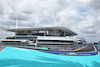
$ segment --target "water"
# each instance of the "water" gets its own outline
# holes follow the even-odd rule
[[[100,67],[100,56],[99,54],[92,56],[67,56],[52,54],[42,52],[34,50],[25,49],[19,48],[10,47],[6,47],[4,51],[0,53],[0,67]]]

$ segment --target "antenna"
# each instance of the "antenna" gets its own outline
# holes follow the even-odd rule
[[[54,24],[55,23],[57,22],[56,17],[57,16],[55,12]],[[56,24],[55,25],[56,27]]]
[[[54,22],[56,22],[56,12],[55,14],[55,18]]]
[[[21,8],[27,1],[28,0],[24,0],[26,1],[22,2],[22,4],[21,4],[17,7],[16,16],[16,30],[18,27],[18,15],[19,17],[18,12]]]
[[[16,17],[16,30],[17,28],[18,23],[17,25],[18,20],[18,17]]]
[[[18,10],[17,8],[16,15],[16,30],[18,27]]]

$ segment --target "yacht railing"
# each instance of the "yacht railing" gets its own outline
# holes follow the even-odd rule
[[[38,42],[38,44],[72,44],[74,43],[68,42]]]
[[[9,46],[11,45],[15,46],[13,45],[22,46],[27,46],[29,44],[26,42],[9,42],[11,43],[7,42],[9,43],[3,43],[1,44],[6,46],[9,45]]]

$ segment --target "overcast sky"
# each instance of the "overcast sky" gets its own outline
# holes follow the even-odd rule
[[[88,42],[96,42],[100,41],[100,0],[0,0],[0,29],[5,29],[16,28],[16,18],[18,18],[18,28],[33,27],[53,27],[62,26],[66,27],[70,29],[78,34],[77,37],[81,37],[85,38]],[[0,38],[5,38],[6,36],[6,32],[1,30],[0,31]],[[14,33],[9,33],[8,31],[7,36],[14,36]],[[56,15],[56,22],[55,19],[55,13]]]

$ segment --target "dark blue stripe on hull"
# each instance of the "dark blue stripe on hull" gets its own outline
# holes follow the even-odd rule
[[[85,53],[81,52],[54,52],[42,51],[43,52],[55,54],[61,55],[74,56],[86,56],[97,55],[99,53],[97,52],[83,52]]]

